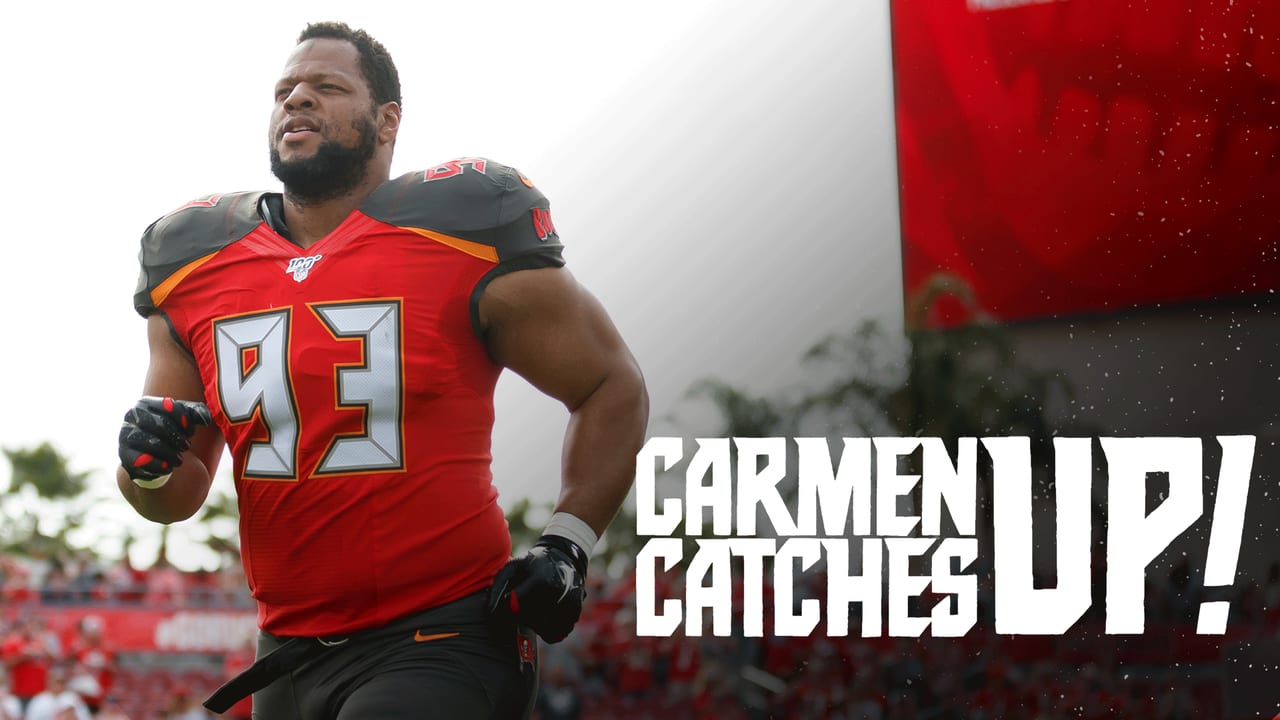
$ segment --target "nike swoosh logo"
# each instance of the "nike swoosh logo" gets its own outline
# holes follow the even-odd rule
[[[459,636],[461,634],[457,632],[452,632],[429,634],[424,634],[419,630],[415,632],[414,638],[415,642],[426,642]]]

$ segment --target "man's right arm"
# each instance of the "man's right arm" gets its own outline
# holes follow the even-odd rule
[[[219,430],[211,425],[197,428],[190,440],[190,447],[181,454],[182,464],[174,469],[168,482],[154,489],[146,489],[134,483],[123,466],[117,468],[117,481],[122,494],[144,518],[166,524],[187,519],[197,512],[207,497],[225,442]],[[147,318],[150,361],[143,387],[143,395],[203,402],[203,385],[193,360],[171,335],[168,325],[161,313],[154,313]]]

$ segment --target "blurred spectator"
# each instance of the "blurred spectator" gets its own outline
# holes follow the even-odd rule
[[[76,694],[91,712],[95,711],[100,704],[101,698],[104,693],[94,673],[83,664],[78,662],[71,665],[68,671],[66,684],[68,689]]]
[[[161,606],[182,605],[186,604],[184,574],[171,564],[166,557],[164,544],[160,555],[156,562],[149,570],[146,581],[146,594],[143,600],[147,606]]]
[[[7,673],[0,669],[0,720],[23,720],[23,713],[22,702],[14,695],[10,691]]]
[[[693,642],[685,635],[682,625],[672,636],[661,643],[662,653],[661,659],[664,669],[664,682],[668,689],[668,693],[682,699],[692,696],[694,682],[699,673],[701,656],[700,643]]]
[[[45,642],[37,633],[39,626],[33,617],[28,616],[19,620],[15,628],[0,645],[0,654],[11,681],[12,693],[22,701],[24,706],[45,689],[50,665],[55,656]]]
[[[119,560],[110,567],[105,575],[105,580],[108,596],[122,603],[136,603],[141,602],[147,587],[147,572],[132,565],[128,552],[126,551]]]
[[[89,694],[80,693],[91,710],[96,711],[101,703],[102,698],[111,690],[117,669],[115,654],[105,640],[103,621],[96,615],[87,615],[77,624],[77,633],[70,643],[69,657],[77,662],[92,678],[97,691]],[[89,687],[82,682],[81,687]]]
[[[179,685],[174,687],[165,717],[168,720],[207,720],[212,716],[201,707],[200,701],[190,689],[184,685]]]
[[[217,604],[220,600],[219,596],[218,579],[216,575],[205,570],[200,569],[185,576],[185,582],[186,606],[205,607]]]
[[[45,690],[33,697],[27,707],[25,720],[90,720],[91,716],[87,707],[77,694],[67,687],[67,671],[65,667],[55,666],[49,670]]]
[[[36,592],[31,579],[31,571],[27,565],[15,558],[5,556],[0,559],[0,567],[3,567],[4,581],[0,591],[6,604],[18,605],[29,602],[37,598]]]
[[[62,641],[55,632],[48,628],[44,615],[39,613],[32,613],[27,620],[32,636],[40,642],[47,651],[51,657],[57,658],[62,656],[63,648]]]
[[[79,550],[74,554],[69,563],[72,590],[74,601],[80,603],[103,599],[101,588],[103,581],[103,575],[101,567],[98,561],[92,554],[85,550]]]
[[[216,581],[222,603],[242,607],[254,607],[255,603],[248,591],[248,584],[242,566],[238,561],[226,565],[218,571]]]
[[[71,581],[67,574],[66,568],[60,559],[55,558],[51,563],[44,577],[40,590],[40,597],[43,603],[47,605],[69,604],[75,600],[71,585]]]
[[[542,667],[536,703],[537,710],[541,715],[541,720],[579,720],[582,716],[582,698],[572,679],[568,676],[565,666],[559,662]]]
[[[94,720],[130,720],[128,716],[124,711],[120,703],[120,699],[110,695],[105,698],[102,706]]]

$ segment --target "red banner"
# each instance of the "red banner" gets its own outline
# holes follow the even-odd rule
[[[1235,296],[1275,297],[1280,277],[1280,3],[1267,0],[891,0],[905,286],[909,308],[940,274],[957,276],[972,289],[975,308],[1002,321]],[[954,307],[928,319],[931,325],[948,325],[961,318]]]

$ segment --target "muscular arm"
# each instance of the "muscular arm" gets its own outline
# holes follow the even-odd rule
[[[175,469],[169,482],[157,489],[143,489],[133,483],[123,468],[117,468],[117,481],[122,494],[143,517],[156,522],[169,523],[187,519],[196,513],[207,497],[225,442],[220,432],[213,427],[200,427],[191,440],[190,449],[184,452],[182,465]],[[163,317],[157,313],[148,317],[148,338],[150,361],[143,388],[143,395],[168,396],[176,399],[202,401],[204,397],[198,371],[189,355],[173,338]]]
[[[584,521],[600,535],[619,509],[633,481],[636,455],[643,443],[648,416],[648,395],[638,366],[601,304],[563,268],[522,270],[495,278],[487,287],[480,301],[480,322],[486,333],[490,352],[496,361],[520,374],[541,391],[561,401],[571,413],[563,448],[562,488],[555,510],[571,513]]]

